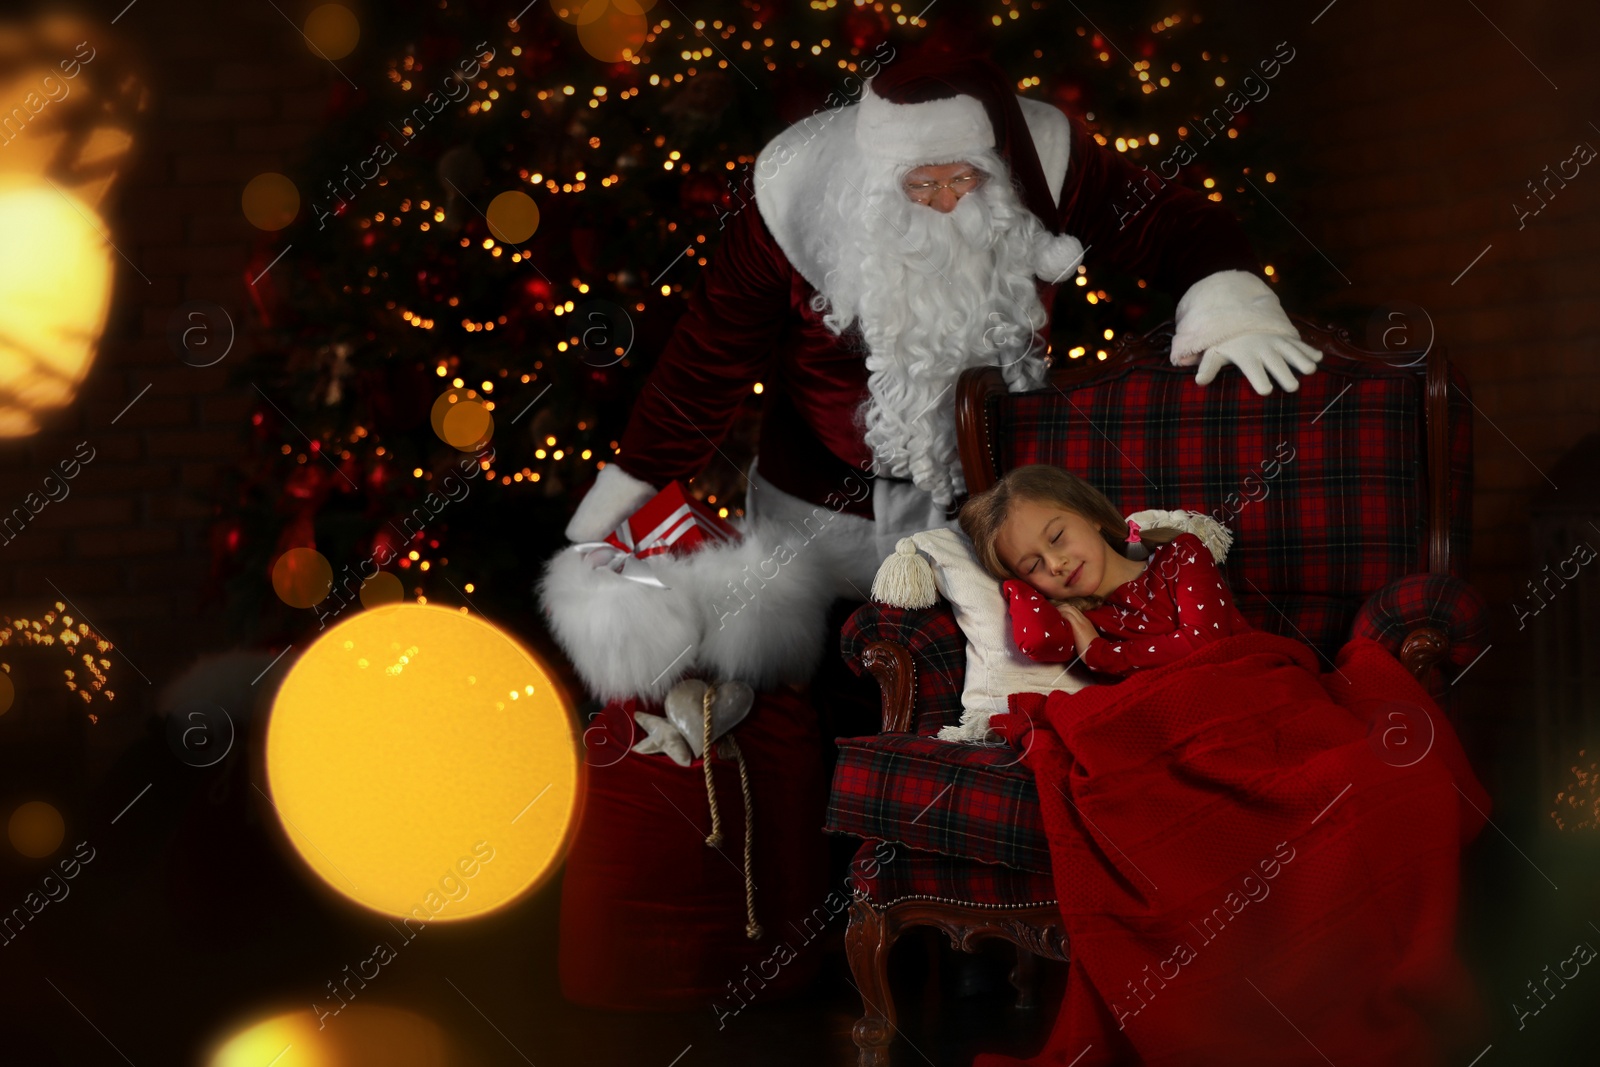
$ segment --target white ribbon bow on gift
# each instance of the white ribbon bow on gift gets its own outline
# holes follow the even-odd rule
[[[585,553],[584,559],[593,569],[607,569],[626,579],[662,589],[668,588],[655,574],[648,560],[641,558],[606,541],[573,543],[569,550]]]

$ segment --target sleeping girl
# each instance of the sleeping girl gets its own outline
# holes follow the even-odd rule
[[[1080,659],[1091,670],[1119,676],[1178,660],[1203,645],[1253,629],[1238,611],[1208,547],[1193,533],[1154,529],[1130,536],[1128,523],[1101,492],[1073,474],[1054,466],[1035,465],[1015,468],[990,489],[969,499],[958,519],[984,568],[1004,584],[1017,647],[1029,658],[1050,663]],[[1123,549],[1135,536],[1153,544],[1147,560],[1128,559]]]
[[[1031,1059],[981,1054],[973,1067],[1363,1063],[1444,1063],[1461,1051],[1477,1009],[1470,976],[1454,948],[1460,850],[1483,826],[1489,805],[1442,710],[1386,647],[1361,635],[1349,638],[1325,672],[1309,644],[1252,628],[1239,613],[1207,546],[1211,532],[1140,532],[1151,548],[1147,560],[1129,559],[1130,525],[1098,490],[1059,468],[1026,465],[965,504],[959,520],[984,568],[1005,586],[1016,644],[1033,660],[1082,662],[1123,680],[1074,690],[1013,692],[988,724],[1032,771],[1066,941],[1074,950],[1064,999],[1045,1049]],[[1429,734],[1429,748],[1398,762],[1382,754],[1397,709]],[[1296,864],[1271,884],[1271,904],[1243,910],[1255,897],[1234,889],[1268,855],[1276,869]]]

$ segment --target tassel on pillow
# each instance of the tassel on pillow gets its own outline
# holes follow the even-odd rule
[[[929,608],[937,602],[938,595],[931,564],[919,553],[916,543],[910,538],[903,538],[897,543],[895,553],[885,560],[876,574],[871,591],[874,600],[896,607],[907,608]]]

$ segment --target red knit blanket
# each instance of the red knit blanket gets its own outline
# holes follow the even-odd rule
[[[1066,995],[1049,1040],[1030,1065],[1288,1065],[1429,1064],[1440,1056],[1440,1027],[1453,1027],[1475,1004],[1472,984],[1454,949],[1461,847],[1480,830],[1490,806],[1443,714],[1405,669],[1376,642],[1354,638],[1327,674],[1306,644],[1254,631],[1213,643],[1178,662],[1074,694],[1017,694],[993,726],[1021,749],[1036,777],[1071,958]],[[1013,1067],[1025,1061],[982,1054],[973,1067]]]

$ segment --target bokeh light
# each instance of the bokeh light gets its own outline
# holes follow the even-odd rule
[[[289,1011],[247,1025],[219,1042],[205,1061],[207,1067],[420,1067],[465,1067],[467,1062],[438,1024],[417,1013],[380,1004],[352,1003],[340,1008],[335,1001],[336,1015],[320,1015],[310,1007]]]
[[[519,244],[531,237],[538,227],[540,220],[539,209],[534,199],[518,189],[499,193],[491,202],[486,213],[491,232],[496,239],[508,244]]]
[[[306,18],[303,29],[309,48],[320,57],[330,60],[340,59],[354,51],[360,38],[359,20],[349,8],[339,4],[325,4],[313,10]]]
[[[8,838],[18,853],[31,858],[42,858],[53,854],[60,846],[65,835],[64,819],[54,806],[44,801],[30,801],[17,807],[8,821]]]
[[[113,252],[103,235],[109,228],[92,207],[65,190],[54,189],[44,181],[0,177],[0,329],[0,438],[30,435],[40,429],[40,416],[71,403],[92,362],[109,306],[113,276]]]
[[[274,591],[289,607],[308,608],[322,601],[332,588],[332,567],[328,560],[315,549],[300,547],[287,550],[274,563],[271,576]]]
[[[283,229],[293,222],[299,210],[301,198],[297,188],[291,179],[279,173],[267,172],[255,176],[246,186],[241,197],[242,209],[248,221],[259,229],[271,232]]]
[[[359,591],[360,600],[364,608],[371,609],[403,600],[405,595],[402,581],[391,572],[381,571],[371,577],[363,581]]]
[[[430,412],[430,421],[435,434],[443,441],[460,451],[474,453],[481,451],[493,436],[493,418],[486,405],[477,399],[475,392],[457,387],[445,391],[436,399]]]
[[[469,452],[479,452],[492,434],[492,417],[483,404],[473,400],[453,405],[443,418],[444,440],[459,450]]]
[[[266,760],[271,800],[290,843],[318,877],[343,895],[377,912],[424,922],[469,919],[505,906],[541,881],[562,857],[577,798],[578,746],[567,699],[538,661],[502,631],[477,617],[434,605],[400,603],[363,611],[328,629],[291,668],[276,697],[267,729]]]
[[[15,688],[8,671],[0,670],[0,716],[9,711],[15,700]]]
[[[577,25],[590,23],[600,18],[611,6],[610,0],[558,0],[553,9],[559,19],[567,23]]]
[[[606,63],[624,62],[630,55],[638,55],[646,40],[649,30],[648,21],[643,14],[626,10],[619,5],[615,6],[609,4],[599,17],[587,22],[580,20],[577,28],[580,44],[594,58]]]

